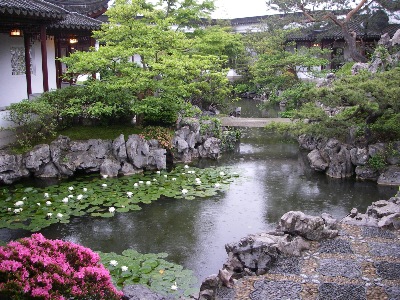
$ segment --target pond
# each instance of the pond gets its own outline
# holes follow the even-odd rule
[[[286,212],[292,210],[300,210],[308,214],[319,215],[323,212],[327,212],[337,218],[344,218],[353,207],[357,207],[360,211],[364,211],[371,202],[381,199],[387,199],[396,193],[397,188],[379,186],[371,182],[359,182],[352,179],[344,180],[330,179],[324,175],[313,172],[306,166],[306,156],[300,152],[296,143],[281,140],[269,135],[261,129],[245,129],[240,144],[235,153],[225,155],[218,161],[199,161],[198,167],[229,166],[241,175],[230,186],[228,190],[207,198],[197,198],[193,200],[163,198],[146,205],[141,205],[142,210],[125,213],[117,213],[111,218],[98,218],[86,216],[71,218],[71,222],[67,224],[57,223],[40,231],[46,238],[70,240],[95,250],[120,253],[126,249],[134,249],[142,253],[154,253],[165,252],[169,254],[167,260],[182,265],[186,268],[193,270],[199,281],[211,274],[217,273],[227,258],[224,247],[226,243],[237,241],[248,234],[272,230],[281,216]],[[0,229],[0,239],[4,241],[30,235],[28,231]]]

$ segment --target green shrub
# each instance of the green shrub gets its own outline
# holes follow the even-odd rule
[[[18,103],[12,104],[9,107],[9,112],[4,119],[14,123],[16,127],[8,128],[15,132],[17,146],[23,150],[26,150],[30,148],[35,144],[39,143],[45,140],[46,138],[54,136],[57,124],[55,109],[53,106],[39,98],[34,100],[28,100],[26,99]]]
[[[385,168],[387,164],[386,165],[386,160],[384,155],[382,154],[377,154],[371,157],[370,157],[367,163],[368,166],[375,170],[377,170],[379,171]]]

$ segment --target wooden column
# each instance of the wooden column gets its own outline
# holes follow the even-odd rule
[[[24,40],[25,60],[25,72],[26,76],[27,92],[27,98],[32,94],[32,90],[31,73],[31,67],[30,48],[30,35],[26,33],[24,33]]]
[[[48,73],[47,56],[46,37],[46,27],[45,25],[41,25],[40,36],[41,44],[42,64],[43,84],[43,91],[45,92],[49,90],[48,77]]]
[[[56,62],[55,60],[56,68],[56,76],[57,76],[56,80],[57,84],[57,88],[59,89],[61,88],[62,78],[62,63],[58,59],[62,57],[61,48],[61,40],[60,38],[56,38],[55,40],[56,52]]]
[[[90,37],[90,46],[94,48],[95,46],[96,41],[95,40],[94,38]],[[92,73],[92,78],[95,79],[96,79],[96,73]]]

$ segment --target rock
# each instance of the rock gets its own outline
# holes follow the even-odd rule
[[[364,166],[357,166],[355,170],[356,178],[362,180],[368,180],[377,181],[377,180],[379,176],[379,172],[376,170],[370,167]]]
[[[234,272],[239,273],[243,272],[248,269],[255,274],[256,273],[262,271],[266,272],[281,253],[288,256],[296,255],[300,255],[301,251],[310,248],[310,244],[300,237],[296,237],[294,238],[286,234],[275,234],[261,233],[259,234],[251,234],[235,243],[226,244],[225,248],[229,258],[225,266],[225,268]]]
[[[352,75],[356,75],[357,74],[362,70],[368,70],[369,64],[367,63],[355,63],[352,67],[351,71]]]
[[[374,218],[379,219],[383,217],[398,213],[400,213],[400,205],[398,205],[392,202],[384,200],[378,200],[380,201],[373,202],[372,205],[367,208],[367,215]]]
[[[318,241],[329,238],[333,238],[338,235],[338,231],[334,229],[335,227],[332,222],[327,223],[322,217],[318,217],[306,215],[300,211],[291,211],[286,213],[281,217],[277,230],[294,235],[299,235],[309,240]]]
[[[120,172],[123,175],[131,175],[136,174],[142,172],[142,170],[140,169],[135,169],[133,165],[128,162],[124,161],[122,164]]]
[[[393,36],[391,40],[391,42],[392,46],[399,45],[400,45],[400,29],[398,29]]]
[[[127,161],[128,159],[128,158],[125,141],[124,136],[122,133],[120,136],[113,141],[112,146],[112,152],[115,158],[119,160],[118,161],[122,162],[123,161]]]
[[[148,156],[150,152],[150,148],[146,140],[138,135],[130,135],[127,142],[126,143],[127,152],[129,161],[137,168],[144,168],[148,163]]]
[[[390,35],[388,33],[384,33],[381,37],[379,41],[378,40],[378,45],[381,45],[385,47],[386,48],[388,48],[391,43]]]
[[[70,139],[64,136],[60,136],[50,144],[50,148],[51,158],[54,164],[57,168],[59,172],[60,176],[71,176],[74,174],[76,167],[71,164],[67,164],[68,160],[67,155],[70,150]]]
[[[380,155],[382,155],[384,153],[385,149],[385,144],[383,143],[375,143],[377,144],[372,144],[368,146],[368,153],[370,157],[372,157],[379,154]]]
[[[175,137],[178,137],[184,140],[186,140],[187,136],[189,135],[191,131],[189,127],[190,126],[185,126],[183,127],[177,131],[175,133]]]
[[[319,150],[315,149],[314,149],[307,155],[311,168],[317,171],[324,171],[328,168],[329,164],[324,160],[320,154]]]
[[[395,213],[383,217],[379,220],[378,225],[379,227],[393,229],[397,230],[400,229],[400,213]]]
[[[361,226],[363,226],[378,227],[376,218],[370,217],[366,214],[357,213],[357,214],[353,216],[352,213],[341,220],[341,223],[352,225]]]
[[[316,149],[318,144],[318,140],[312,136],[304,134],[298,137],[298,141],[300,148],[306,150],[311,150],[309,151]]]
[[[108,158],[104,160],[100,167],[100,174],[102,175],[106,175],[110,177],[117,177],[121,168],[121,163],[118,161],[114,159],[110,159]]]
[[[199,146],[198,150],[199,152],[199,156],[203,158],[207,158],[218,159],[220,155],[220,139],[219,139],[212,137],[211,138],[207,138],[203,145]]]
[[[331,159],[332,159],[338,154],[341,149],[341,142],[335,139],[329,139],[328,141],[320,146],[320,154],[323,159],[327,162],[330,163]]]
[[[23,159],[23,155],[16,155],[10,154],[4,151],[0,151],[0,183],[11,184],[16,181],[24,177],[28,177],[31,173],[26,168]]]
[[[391,165],[396,165],[400,164],[400,142],[398,141],[392,143],[387,146],[386,157],[386,162]]]
[[[109,157],[112,151],[112,145],[111,141],[105,140],[95,139],[91,139],[86,141],[70,141],[70,152],[66,154],[66,165],[72,166],[76,170],[81,170],[87,173],[96,172],[100,172],[100,167],[103,163],[105,159]]]
[[[215,299],[215,291],[220,287],[221,283],[220,279],[219,279],[218,275],[214,274],[209,276],[202,282],[200,289],[199,297],[198,300],[208,300]]]
[[[124,287],[122,291],[124,295],[123,298],[125,300],[162,300],[173,299],[173,298],[162,295],[150,290],[148,287],[142,285],[138,285],[134,284],[136,285],[130,285],[124,286]]]
[[[345,145],[341,145],[340,150],[335,156],[331,154],[329,166],[327,171],[326,174],[331,177],[336,178],[344,178],[351,177],[353,174],[353,167],[351,161],[351,157],[350,152]]]
[[[173,147],[177,150],[178,154],[183,154],[188,152],[189,146],[185,139],[179,136],[175,136],[172,141]]]
[[[150,152],[148,158],[148,165],[145,167],[148,169],[155,169],[159,170],[166,169],[166,150],[164,149],[153,149],[155,150],[150,150]]]
[[[358,214],[358,212],[357,208],[353,208],[350,213],[349,216],[353,218]]]
[[[56,178],[60,176],[59,170],[58,169],[53,162],[51,162],[47,164],[43,166],[42,166],[38,172],[35,172],[35,176],[41,178]]]
[[[368,149],[364,148],[352,148],[350,151],[350,155],[352,164],[356,166],[364,166],[367,162],[369,158],[369,156]]]
[[[50,149],[49,145],[45,144],[41,144],[36,146],[30,151],[24,155],[25,163],[26,168],[30,171],[33,172],[38,172],[40,169],[42,167],[49,163],[51,159],[50,154]]]
[[[398,166],[389,166],[379,177],[377,183],[381,185],[390,185],[399,186],[400,184],[400,167]]]
[[[200,132],[200,123],[199,119],[195,118],[184,118],[180,121],[178,130],[179,129],[185,126],[189,126],[188,127],[191,132],[198,133]]]

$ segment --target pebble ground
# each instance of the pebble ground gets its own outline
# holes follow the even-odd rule
[[[342,224],[338,238],[311,243],[311,249],[305,252],[299,257],[282,257],[277,260],[268,273],[262,276],[245,277],[237,281],[232,289],[223,287],[217,291],[216,300],[239,300],[243,299],[264,300],[293,300],[298,299],[317,300],[400,300],[400,231],[386,230],[372,227],[352,226]]]

